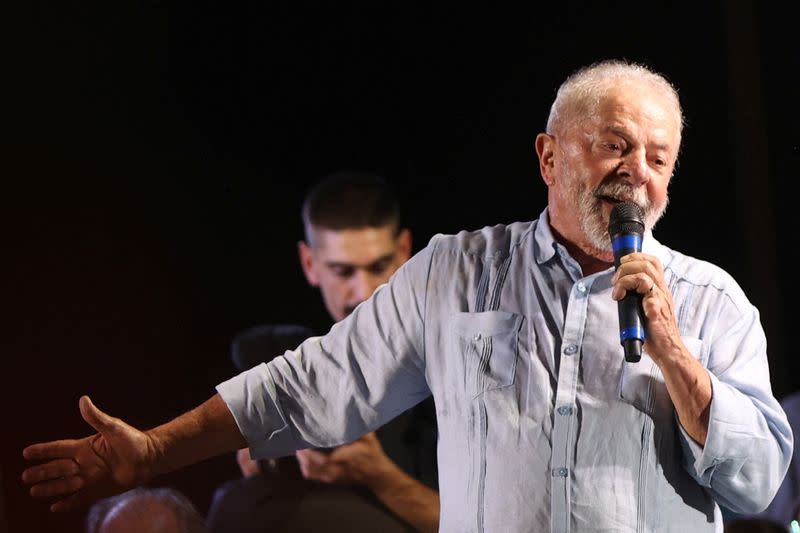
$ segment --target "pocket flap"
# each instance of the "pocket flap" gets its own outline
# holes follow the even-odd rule
[[[522,320],[522,316],[517,314],[504,311],[486,311],[477,313],[461,312],[456,313],[453,318],[453,327],[456,332],[463,336],[471,336],[476,334],[480,334],[486,336],[494,336],[500,334],[516,331],[519,327]]]

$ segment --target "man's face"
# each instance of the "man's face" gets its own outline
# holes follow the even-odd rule
[[[584,121],[574,122],[555,137],[550,136],[542,142],[552,148],[551,165],[542,171],[550,188],[549,209],[551,226],[562,236],[592,255],[609,258],[611,251],[607,230],[610,213],[614,205],[621,201],[633,201],[643,209],[646,227],[650,229],[662,215],[668,203],[667,188],[674,169],[680,142],[680,119],[674,104],[664,95],[646,86],[629,84],[624,87],[611,90],[600,102],[595,113]],[[539,155],[546,154],[546,147]]]
[[[319,228],[312,229],[314,243],[313,247],[302,241],[299,245],[300,260],[307,279],[311,285],[319,287],[327,310],[336,321],[342,320],[360,303],[370,297],[378,286],[388,281],[389,277],[410,257],[411,245],[410,233],[406,229],[396,235],[392,226],[385,227],[338,230]]]

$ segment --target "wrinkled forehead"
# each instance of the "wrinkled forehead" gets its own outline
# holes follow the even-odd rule
[[[650,82],[635,80],[628,80],[623,82],[612,83],[604,90],[598,93],[591,103],[591,107],[586,110],[590,115],[596,115],[610,109],[618,110],[623,109],[638,113],[643,120],[648,120],[652,125],[656,125],[673,130],[680,136],[682,129],[682,110],[675,94],[666,88]]]
[[[681,141],[682,117],[680,107],[673,95],[662,89],[648,84],[627,83],[610,87],[588,102],[584,102],[583,109],[573,109],[580,116],[573,116],[567,127],[572,127],[580,134],[594,133],[611,130],[633,134],[644,142],[651,143],[667,148],[677,156]]]

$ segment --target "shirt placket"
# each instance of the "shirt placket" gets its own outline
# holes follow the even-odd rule
[[[572,286],[566,311],[561,348],[555,406],[551,463],[551,533],[568,533],[570,529],[570,499],[572,476],[574,440],[577,428],[576,421],[576,394],[583,335],[588,306],[588,298],[591,288],[592,279],[580,279]]]

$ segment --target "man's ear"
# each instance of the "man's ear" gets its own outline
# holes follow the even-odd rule
[[[397,254],[399,259],[404,263],[411,257],[412,243],[412,238],[410,230],[406,229],[402,229],[398,235],[397,240]]]
[[[535,148],[539,161],[540,172],[543,180],[548,186],[552,186],[555,182],[554,173],[556,142],[554,136],[544,133],[539,133],[535,140]]]
[[[315,263],[312,249],[306,242],[302,240],[298,242],[298,254],[302,269],[307,280],[310,285],[316,287],[319,285],[319,280],[315,268]]]

